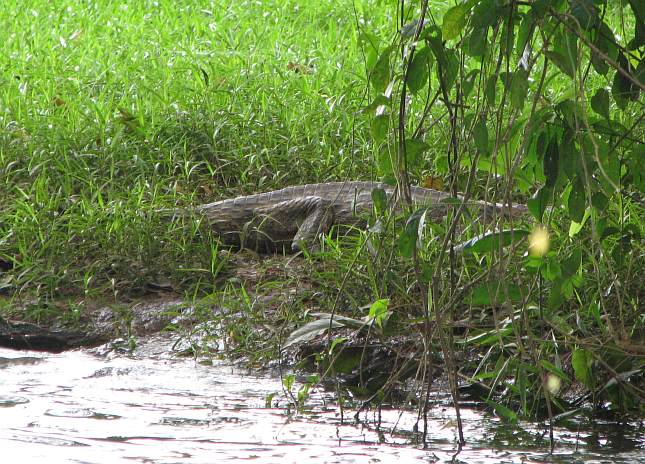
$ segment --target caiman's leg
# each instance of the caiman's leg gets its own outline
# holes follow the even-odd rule
[[[316,198],[315,206],[310,210],[308,214],[300,225],[292,241],[292,251],[296,252],[302,249],[315,250],[318,246],[317,237],[321,234],[328,232],[333,223],[333,210],[329,201],[320,198]]]
[[[319,234],[327,232],[333,223],[333,212],[330,201],[314,196],[308,196],[281,202],[266,208],[260,208],[255,211],[254,232],[259,239],[269,240],[278,245],[285,242],[290,241],[292,251],[299,251],[303,248],[312,249],[316,247],[315,239]]]

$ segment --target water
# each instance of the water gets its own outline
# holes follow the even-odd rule
[[[267,394],[278,393],[273,399],[284,407],[287,403],[278,377],[254,373],[220,362],[207,366],[186,358],[176,359],[169,355],[172,340],[153,336],[131,356],[103,349],[73,351],[56,355],[0,349],[0,446],[4,462],[91,463],[139,462],[144,463],[208,463],[232,461],[251,461],[265,463],[317,462],[334,463],[441,462],[450,461],[456,450],[456,433],[453,409],[446,407],[433,408],[430,420],[429,446],[427,450],[410,445],[410,436],[417,419],[415,412],[383,411],[381,433],[375,428],[373,411],[360,415],[369,423],[356,425],[351,420],[353,414],[348,411],[344,424],[328,393],[320,391],[312,395],[312,413],[289,415],[283,407],[265,408]],[[495,418],[472,409],[465,409],[462,414],[468,443],[454,461],[468,463],[615,462],[630,463],[645,462],[645,441],[642,437],[642,424],[620,429],[611,426],[579,431],[556,429],[556,454],[548,455],[548,434],[543,427],[524,424],[521,430],[508,427]]]

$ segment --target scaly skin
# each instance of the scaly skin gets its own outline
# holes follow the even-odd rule
[[[304,247],[315,247],[315,238],[321,233],[326,233],[333,225],[350,226],[365,226],[364,213],[372,210],[373,204],[371,193],[375,189],[384,189],[390,202],[395,193],[394,187],[377,182],[349,181],[294,186],[275,191],[223,200],[200,206],[195,209],[196,213],[205,217],[213,229],[227,245],[248,248],[261,252],[282,251],[297,251]],[[431,219],[442,218],[448,210],[449,205],[440,201],[452,197],[448,193],[417,187],[411,187],[412,201],[417,205],[430,207],[428,213]],[[509,207],[501,204],[474,201],[470,203],[490,220],[495,216],[508,216]],[[513,204],[510,210],[512,217],[526,212],[526,206]]]

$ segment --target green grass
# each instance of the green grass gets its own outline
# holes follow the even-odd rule
[[[18,292],[53,294],[90,290],[135,291],[151,280],[170,277],[177,281],[209,279],[217,266],[216,243],[203,236],[195,225],[167,224],[153,213],[160,208],[209,201],[227,196],[312,181],[373,176],[363,118],[354,118],[364,103],[364,73],[351,2],[321,1],[186,2],[146,1],[132,3],[71,1],[15,1],[4,2],[0,28],[0,127],[0,196],[0,260],[15,268],[7,285]]]

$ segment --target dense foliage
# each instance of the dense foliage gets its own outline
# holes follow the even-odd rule
[[[396,26],[394,39],[384,31],[361,27],[361,37],[371,88],[369,108],[376,163],[381,175],[404,186],[413,176],[428,184],[500,202],[525,199],[535,222],[527,246],[520,241],[530,231],[517,227],[466,241],[477,227],[470,221],[459,227],[464,210],[457,205],[445,223],[422,230],[424,210],[414,212],[398,235],[398,254],[412,263],[423,308],[425,347],[437,343],[442,349],[456,399],[457,374],[464,374],[454,359],[457,348],[478,347],[484,353],[471,378],[483,381],[491,391],[502,392],[502,400],[492,403],[500,415],[514,421],[517,414],[570,414],[577,403],[565,401],[574,382],[591,394],[592,403],[613,409],[642,410],[644,395],[643,337],[645,320],[643,309],[643,201],[645,160],[643,94],[645,78],[645,8],[637,0],[625,3],[597,0],[541,0],[531,1],[467,0],[441,12],[430,2],[401,1],[390,6]],[[452,328],[467,309],[472,324],[474,308],[487,308],[481,318],[494,324],[456,334]]]

